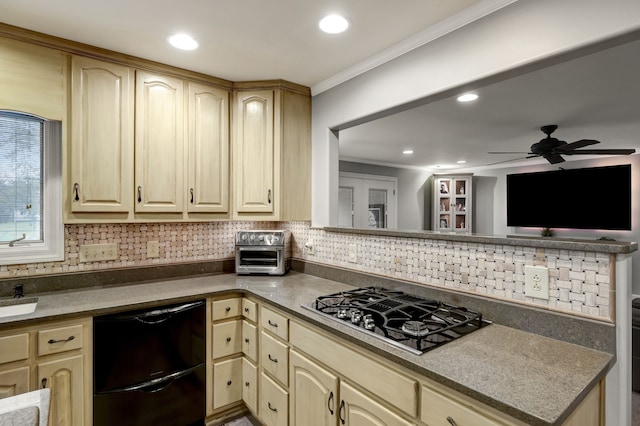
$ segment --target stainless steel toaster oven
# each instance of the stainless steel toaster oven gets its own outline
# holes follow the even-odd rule
[[[277,275],[284,275],[290,267],[291,248],[290,243],[290,231],[282,230],[250,230],[248,231],[238,231],[236,235],[235,252],[235,261],[236,273],[242,275],[256,274]]]

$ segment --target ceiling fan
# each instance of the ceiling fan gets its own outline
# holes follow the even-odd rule
[[[559,127],[556,125],[545,125],[540,128],[547,136],[531,146],[529,153],[519,152],[489,152],[489,154],[527,154],[526,157],[504,161],[503,162],[513,161],[537,157],[543,157],[551,164],[556,164],[566,161],[561,155],[629,155],[635,153],[635,149],[578,149],[580,148],[600,143],[599,141],[590,139],[583,139],[570,143],[551,137],[551,134]]]

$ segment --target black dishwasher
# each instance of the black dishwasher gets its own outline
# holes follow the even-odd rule
[[[129,425],[161,425],[172,426],[203,425],[205,414],[205,330],[206,306],[204,300],[124,313],[94,317],[94,376],[94,405],[93,410],[94,426]]]

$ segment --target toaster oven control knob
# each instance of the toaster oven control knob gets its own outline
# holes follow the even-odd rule
[[[265,238],[266,237],[262,234],[258,234],[260,235],[258,237],[259,241],[263,241]]]
[[[265,242],[269,245],[273,244],[272,243],[273,237],[272,235],[266,235],[264,236]]]
[[[362,313],[359,311],[353,311],[351,314],[351,322],[354,324],[358,324],[361,322],[362,318]]]

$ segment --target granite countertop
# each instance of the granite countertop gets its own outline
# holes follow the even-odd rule
[[[271,277],[259,276],[238,276],[234,274],[204,275],[168,280],[29,295],[39,297],[37,310],[31,314],[0,318],[0,330],[48,320],[98,315],[189,300],[197,298],[234,292],[247,293],[272,304],[295,317],[301,318],[401,365],[482,402],[531,425],[560,425],[582,399],[606,374],[614,362],[614,355],[496,324],[492,324],[422,355],[414,355],[358,330],[330,320],[301,306],[311,304],[318,296],[354,288],[346,284],[292,271],[284,276]]]

